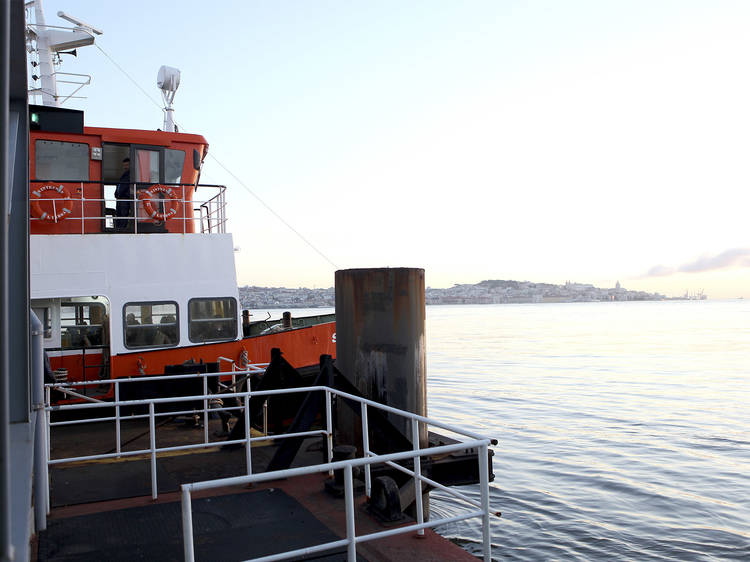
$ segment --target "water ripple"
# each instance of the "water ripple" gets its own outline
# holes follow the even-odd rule
[[[693,321],[694,303],[622,303],[428,308],[428,415],[500,439],[493,461],[494,480],[490,493],[491,508],[502,512],[502,518],[491,517],[493,559],[502,560],[750,560],[750,408],[750,328],[750,303],[701,303],[700,324]],[[438,527],[439,532],[456,540],[473,554],[481,554],[481,521],[471,520]],[[430,506],[434,516],[457,514],[459,503],[451,496],[433,490]],[[477,487],[464,487],[461,493],[479,500]]]

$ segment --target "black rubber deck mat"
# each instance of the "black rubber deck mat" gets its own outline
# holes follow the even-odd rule
[[[119,462],[95,463],[80,465],[53,467],[50,471],[50,483],[51,503],[54,507],[151,495],[150,460],[123,460]],[[180,484],[242,475],[246,474],[244,448],[230,450],[226,449],[198,454],[161,457],[157,460],[157,483],[159,493],[178,491]],[[263,446],[252,450],[254,472],[261,472],[267,464],[271,451],[267,452]]]
[[[297,501],[277,488],[258,491],[193,500],[194,541],[196,560],[227,561],[244,560],[337,540],[336,536]],[[49,521],[47,530],[40,533],[38,545],[38,560],[75,562],[88,561],[183,561],[183,546],[180,502],[172,502],[79,516]],[[312,558],[318,560],[346,560],[345,548]]]

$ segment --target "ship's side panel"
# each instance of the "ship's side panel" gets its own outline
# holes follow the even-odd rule
[[[130,303],[176,303],[179,346],[193,345],[189,338],[188,307],[191,299],[210,298],[232,298],[240,307],[234,263],[232,238],[230,234],[152,234],[148,235],[102,234],[101,235],[31,236],[31,284],[33,300],[70,299],[77,297],[103,297],[109,304],[108,332],[112,356],[134,351],[125,344],[125,307]],[[236,334],[241,334],[239,314],[235,314]]]
[[[284,356],[296,368],[319,364],[320,355],[327,354],[335,357],[336,351],[335,322],[328,323],[271,334],[246,338],[239,341],[198,345],[137,353],[122,354],[112,358],[112,369],[113,377],[137,375],[143,370],[144,374],[155,375],[163,373],[166,365],[180,364],[189,360],[197,362],[215,362],[221,357],[234,361],[237,367],[241,365],[243,351],[247,351],[248,360],[252,364],[269,362],[271,349],[275,347],[281,349]],[[230,362],[221,360],[220,365],[221,371],[229,371],[233,368]]]

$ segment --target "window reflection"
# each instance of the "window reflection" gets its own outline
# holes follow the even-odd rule
[[[124,319],[125,343],[125,348],[161,347],[174,346],[179,343],[178,309],[176,302],[142,302],[126,304],[123,310]]]
[[[215,299],[203,298],[189,300],[189,339],[193,342],[215,341],[233,339],[237,338],[237,307],[235,298],[228,297]]]

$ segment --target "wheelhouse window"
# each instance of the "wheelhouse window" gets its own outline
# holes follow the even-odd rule
[[[189,338],[191,342],[200,342],[217,341],[233,339],[237,338],[237,304],[235,298],[227,297],[225,298],[197,298],[189,300]]]
[[[74,181],[89,181],[89,145],[82,143],[75,143],[46,140],[37,140],[35,144],[35,177],[39,180]]]
[[[161,302],[141,302],[127,303],[123,308],[123,318],[125,338],[125,348],[132,349],[154,347],[165,347],[176,346],[179,342],[179,335],[178,308],[177,303],[168,301]]]
[[[105,345],[105,328],[106,308],[103,303],[95,302],[62,302],[60,319],[61,333],[61,346],[62,350],[71,349],[77,349],[89,347],[97,347]]]
[[[165,149],[165,182],[168,184],[179,184],[181,181],[185,157],[185,152],[181,150]]]

